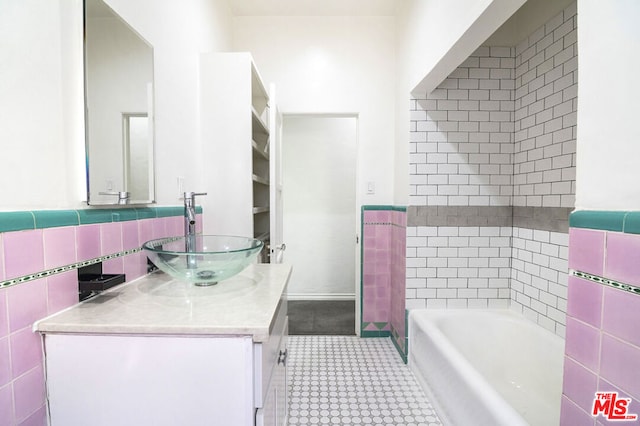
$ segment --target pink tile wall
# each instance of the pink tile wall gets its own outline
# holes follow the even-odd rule
[[[609,232],[606,238],[606,253],[605,276],[610,279],[633,285],[640,286],[640,238],[638,235]]]
[[[382,329],[373,324],[369,324],[364,331],[395,331],[392,335],[403,352],[405,351],[405,285],[406,213],[401,211],[383,210],[365,210],[363,218],[363,291],[362,321],[372,323],[376,322],[386,324]]]
[[[391,275],[390,267],[391,261],[391,249],[390,245],[391,235],[391,226],[382,222],[382,213],[390,213],[382,211],[364,211],[364,224],[363,241],[364,245],[363,266],[363,303],[362,322],[389,322]],[[372,324],[366,329],[374,331],[380,330]],[[384,330],[389,330],[387,325]]]
[[[603,275],[604,265],[604,244],[606,233],[601,231],[585,229],[571,228],[569,232],[569,268],[580,271],[598,275]]]
[[[0,426],[46,426],[45,391],[41,339],[39,334],[32,332],[32,326],[35,321],[73,305],[78,302],[77,281],[77,270],[66,272],[0,289]],[[134,221],[0,233],[0,280],[9,279],[93,258],[136,248],[149,239],[182,234],[182,217],[170,217]],[[105,272],[125,272],[129,281],[146,274],[146,256],[141,252],[106,261],[103,266]]]
[[[596,283],[572,276],[569,280],[569,293],[567,311],[567,325],[561,425],[603,425],[610,424],[601,416],[594,418],[591,413],[595,392],[616,391],[623,397],[633,398],[629,413],[640,414],[640,330],[637,326],[640,321],[640,295]],[[640,284],[640,235],[584,229],[571,229],[569,247],[570,268],[578,271],[587,272],[625,283],[636,285]]]

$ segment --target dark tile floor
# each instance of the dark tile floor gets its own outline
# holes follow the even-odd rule
[[[355,301],[288,301],[289,327],[289,335],[355,335]]]

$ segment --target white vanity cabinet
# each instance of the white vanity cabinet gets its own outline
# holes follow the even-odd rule
[[[247,287],[243,291],[224,289],[206,301],[204,295],[181,304],[161,299],[149,289],[166,287],[177,284],[162,274],[153,274],[122,286],[39,322],[34,326],[44,337],[47,392],[51,426],[163,425],[216,426],[271,425],[286,426],[287,396],[286,358],[288,325],[286,287],[291,268],[285,265],[251,265],[238,279],[238,288]]]

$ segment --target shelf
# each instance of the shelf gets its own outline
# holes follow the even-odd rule
[[[254,103],[258,100],[265,104],[267,104],[269,97],[268,93],[265,86],[263,84],[262,79],[254,63],[252,61],[251,66],[251,79],[252,99]]]
[[[257,110],[253,106],[251,107],[252,113],[252,117],[253,133],[256,133],[264,135],[269,135],[268,126],[260,116]]]
[[[264,242],[268,242],[270,238],[270,234],[269,232],[265,232],[255,236],[254,238],[260,240]]]
[[[253,214],[257,214],[269,212],[270,208],[267,206],[263,206],[265,207],[253,207],[252,212],[253,210]]]
[[[261,149],[258,145],[256,141],[252,141],[252,145],[253,151],[256,155],[268,161],[269,159],[269,154],[267,150],[265,153],[265,150]]]
[[[252,178],[253,182],[264,185],[268,186],[269,185],[269,181],[268,180],[254,174],[253,173]]]

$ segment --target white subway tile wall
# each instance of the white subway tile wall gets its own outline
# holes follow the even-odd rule
[[[414,206],[468,206],[573,207],[575,200],[577,73],[577,36],[576,3],[573,3],[515,47],[481,47],[466,60],[433,92],[411,99],[409,205]],[[567,287],[567,234],[514,227],[467,227],[407,226],[407,308],[454,307],[486,307],[511,306],[542,326],[564,337]]]
[[[511,307],[545,328],[563,337],[565,333],[568,280],[568,234],[513,227],[512,240],[512,277],[510,285],[511,291]]]
[[[411,100],[410,147],[410,205],[504,205],[550,207],[573,207],[575,199],[576,124],[577,106],[577,40],[576,7],[574,3],[532,34],[516,48],[482,46],[466,60],[433,92]]]
[[[577,105],[577,86],[578,74],[576,8],[575,3],[535,32],[515,48],[515,136],[513,190],[513,206],[573,207],[575,202],[576,125]]]
[[[407,257],[406,262],[407,276],[406,305],[407,309],[420,308],[504,308],[509,307],[511,267],[511,227],[444,227],[419,226],[407,228]]]
[[[410,205],[489,206],[511,206],[513,169],[514,132],[515,128],[514,118],[515,48],[493,47],[481,47],[459,67],[434,91],[421,99],[411,99],[410,173]]]

